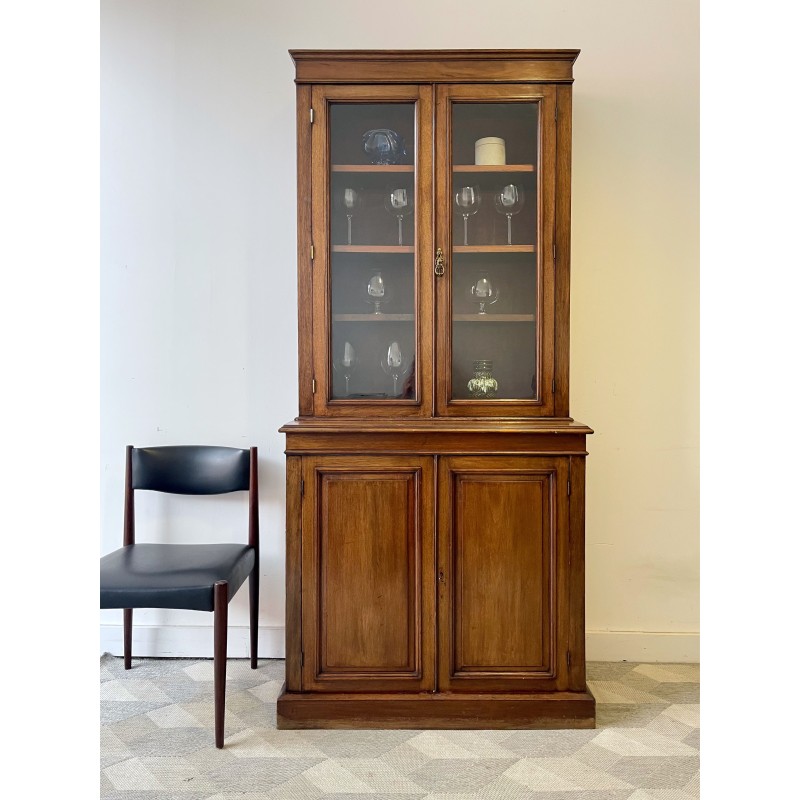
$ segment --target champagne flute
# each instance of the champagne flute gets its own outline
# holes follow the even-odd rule
[[[404,215],[413,213],[413,205],[414,203],[413,192],[405,188],[395,188],[388,191],[384,202],[386,210],[390,213],[395,214],[398,220],[398,237],[399,245],[403,246],[403,221]]]
[[[468,245],[468,217],[477,213],[481,204],[481,193],[479,185],[473,186],[465,186],[455,192],[455,204],[460,210],[463,217],[464,225],[464,245]]]
[[[359,192],[353,188],[345,188],[343,193],[342,200],[346,212],[347,222],[347,244],[352,245],[352,218],[360,203],[361,197]]]
[[[505,214],[507,221],[507,244],[512,245],[511,226],[511,216],[517,214],[522,209],[524,202],[524,192],[521,186],[514,184],[510,184],[505,186],[496,194],[494,199],[496,210],[501,214]]]

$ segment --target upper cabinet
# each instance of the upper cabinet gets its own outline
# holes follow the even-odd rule
[[[568,416],[570,99],[574,51],[487,51],[403,52],[395,62],[366,51],[328,55],[295,50],[298,90],[298,242],[300,322],[300,416],[509,417]]]

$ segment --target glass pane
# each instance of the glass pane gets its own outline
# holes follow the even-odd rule
[[[506,103],[457,103],[453,105],[452,146],[452,391],[453,399],[537,399],[539,394],[538,377],[538,259],[537,246],[538,195],[539,109],[537,101]]]
[[[330,219],[332,399],[369,400],[416,399],[415,220],[415,103],[336,103],[330,107],[331,198]]]

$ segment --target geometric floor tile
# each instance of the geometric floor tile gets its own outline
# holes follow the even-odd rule
[[[661,665],[663,664],[639,664],[633,671],[651,678],[660,683],[699,683],[699,665],[691,664]]]
[[[669,717],[693,728],[699,728],[700,724],[700,709],[699,704],[675,704],[666,709],[662,715]]]
[[[424,755],[432,759],[473,759],[477,756],[486,757],[515,758],[514,754],[492,743],[487,742],[483,753],[474,753],[474,746],[468,749],[458,743],[457,737],[445,734],[450,732],[430,730],[423,732],[409,740],[408,744],[418,750]]]
[[[611,729],[600,732],[592,743],[623,756],[664,757],[682,755],[697,755],[693,749],[679,741],[645,729]]]
[[[334,760],[327,760],[319,763],[304,772],[303,776],[324,793],[357,794],[367,794],[374,793],[370,786],[359,779],[350,771]]]
[[[224,750],[214,748],[213,661],[205,659],[133,659],[133,670],[125,671],[121,659],[104,654],[100,666],[100,797],[104,800],[414,800],[688,800],[699,797],[699,665],[684,664],[640,664],[625,662],[592,662],[587,665],[588,681],[597,701],[597,729],[552,731],[322,730],[277,731],[275,724],[275,703],[285,677],[283,660],[261,660],[253,671],[247,659],[229,659],[227,673],[227,707]]]
[[[163,788],[157,779],[142,763],[139,758],[132,758],[116,764],[103,770],[104,774],[117,790],[157,790]]]
[[[201,723],[179,705],[169,705],[147,712],[147,716],[157,725],[162,728],[173,728],[202,727]]]
[[[587,681],[597,703],[632,704],[667,704],[666,700],[637,688],[630,687],[619,681]]]

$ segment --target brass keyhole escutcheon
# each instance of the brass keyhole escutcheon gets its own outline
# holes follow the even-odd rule
[[[442,248],[437,248],[436,253],[435,262],[435,266],[434,271],[436,276],[440,276],[444,275],[445,270],[444,263],[444,256]]]

